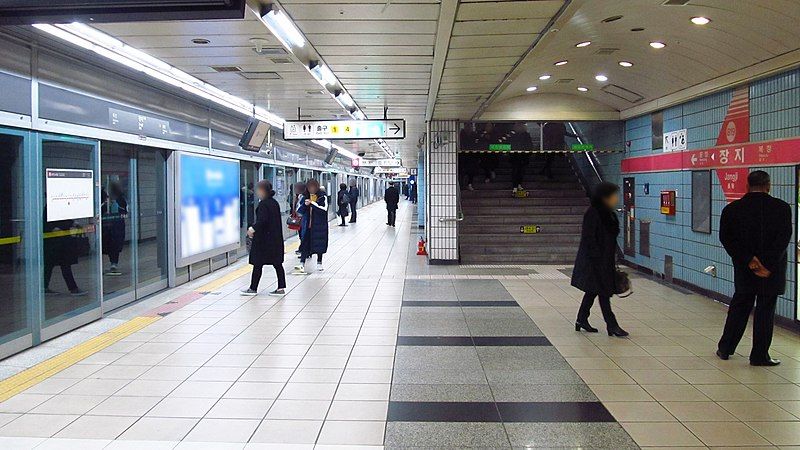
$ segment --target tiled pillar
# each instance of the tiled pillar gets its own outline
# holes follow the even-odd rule
[[[430,264],[458,264],[458,238],[457,234],[458,198],[457,162],[458,134],[458,120],[435,120],[428,123],[425,169],[426,223],[426,232],[428,244],[429,260]]]

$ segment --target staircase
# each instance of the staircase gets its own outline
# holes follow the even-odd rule
[[[541,264],[572,265],[578,248],[582,218],[589,202],[584,189],[564,156],[556,155],[552,164],[553,180],[548,180],[542,175],[537,175],[543,164],[540,159],[534,157],[528,167],[523,185],[530,195],[526,198],[513,198],[511,188],[511,168],[507,159],[503,157],[494,182],[486,183],[476,177],[473,191],[461,190],[461,200],[464,218],[459,227],[459,240],[461,264]],[[525,225],[537,225],[542,228],[538,234],[522,234],[519,228]]]

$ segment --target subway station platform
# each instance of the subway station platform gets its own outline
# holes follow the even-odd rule
[[[363,208],[357,224],[344,228],[333,226],[324,272],[289,277],[288,295],[280,299],[266,295],[276,281],[267,270],[258,297],[243,297],[238,293],[249,281],[249,266],[242,263],[151,298],[51,342],[0,362],[0,449],[152,449],[585,448],[794,448],[800,445],[800,357],[797,335],[777,329],[772,354],[784,363],[775,369],[748,366],[749,337],[730,361],[717,360],[713,351],[726,314],[724,305],[634,274],[635,295],[613,301],[620,322],[632,335],[626,340],[572,331],[580,293],[569,286],[569,266],[430,266],[416,252],[417,231],[410,202],[401,202],[397,228],[386,227],[382,203]],[[293,241],[287,242],[286,268],[295,264]],[[599,314],[590,321],[603,330]]]

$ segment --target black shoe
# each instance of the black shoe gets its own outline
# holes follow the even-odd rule
[[[591,333],[595,333],[598,332],[598,329],[594,328],[587,322],[575,322],[575,331],[579,331],[582,329],[586,331]]]
[[[771,358],[763,361],[750,361],[750,365],[753,366],[766,366],[770,367],[779,365],[782,362],[779,360]]]
[[[724,353],[720,350],[717,350],[716,352],[716,356],[717,356],[722,360],[728,360],[730,355]]]
[[[608,329],[608,335],[611,336],[621,337],[625,337],[629,336],[629,333],[618,326],[617,327],[612,329]]]

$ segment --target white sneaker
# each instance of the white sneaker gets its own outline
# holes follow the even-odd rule
[[[308,275],[308,272],[306,272],[304,266],[300,265],[298,267],[297,265],[292,273],[292,275]]]
[[[317,263],[317,266],[316,267],[317,271],[321,271],[320,272],[324,270],[322,263]]]

